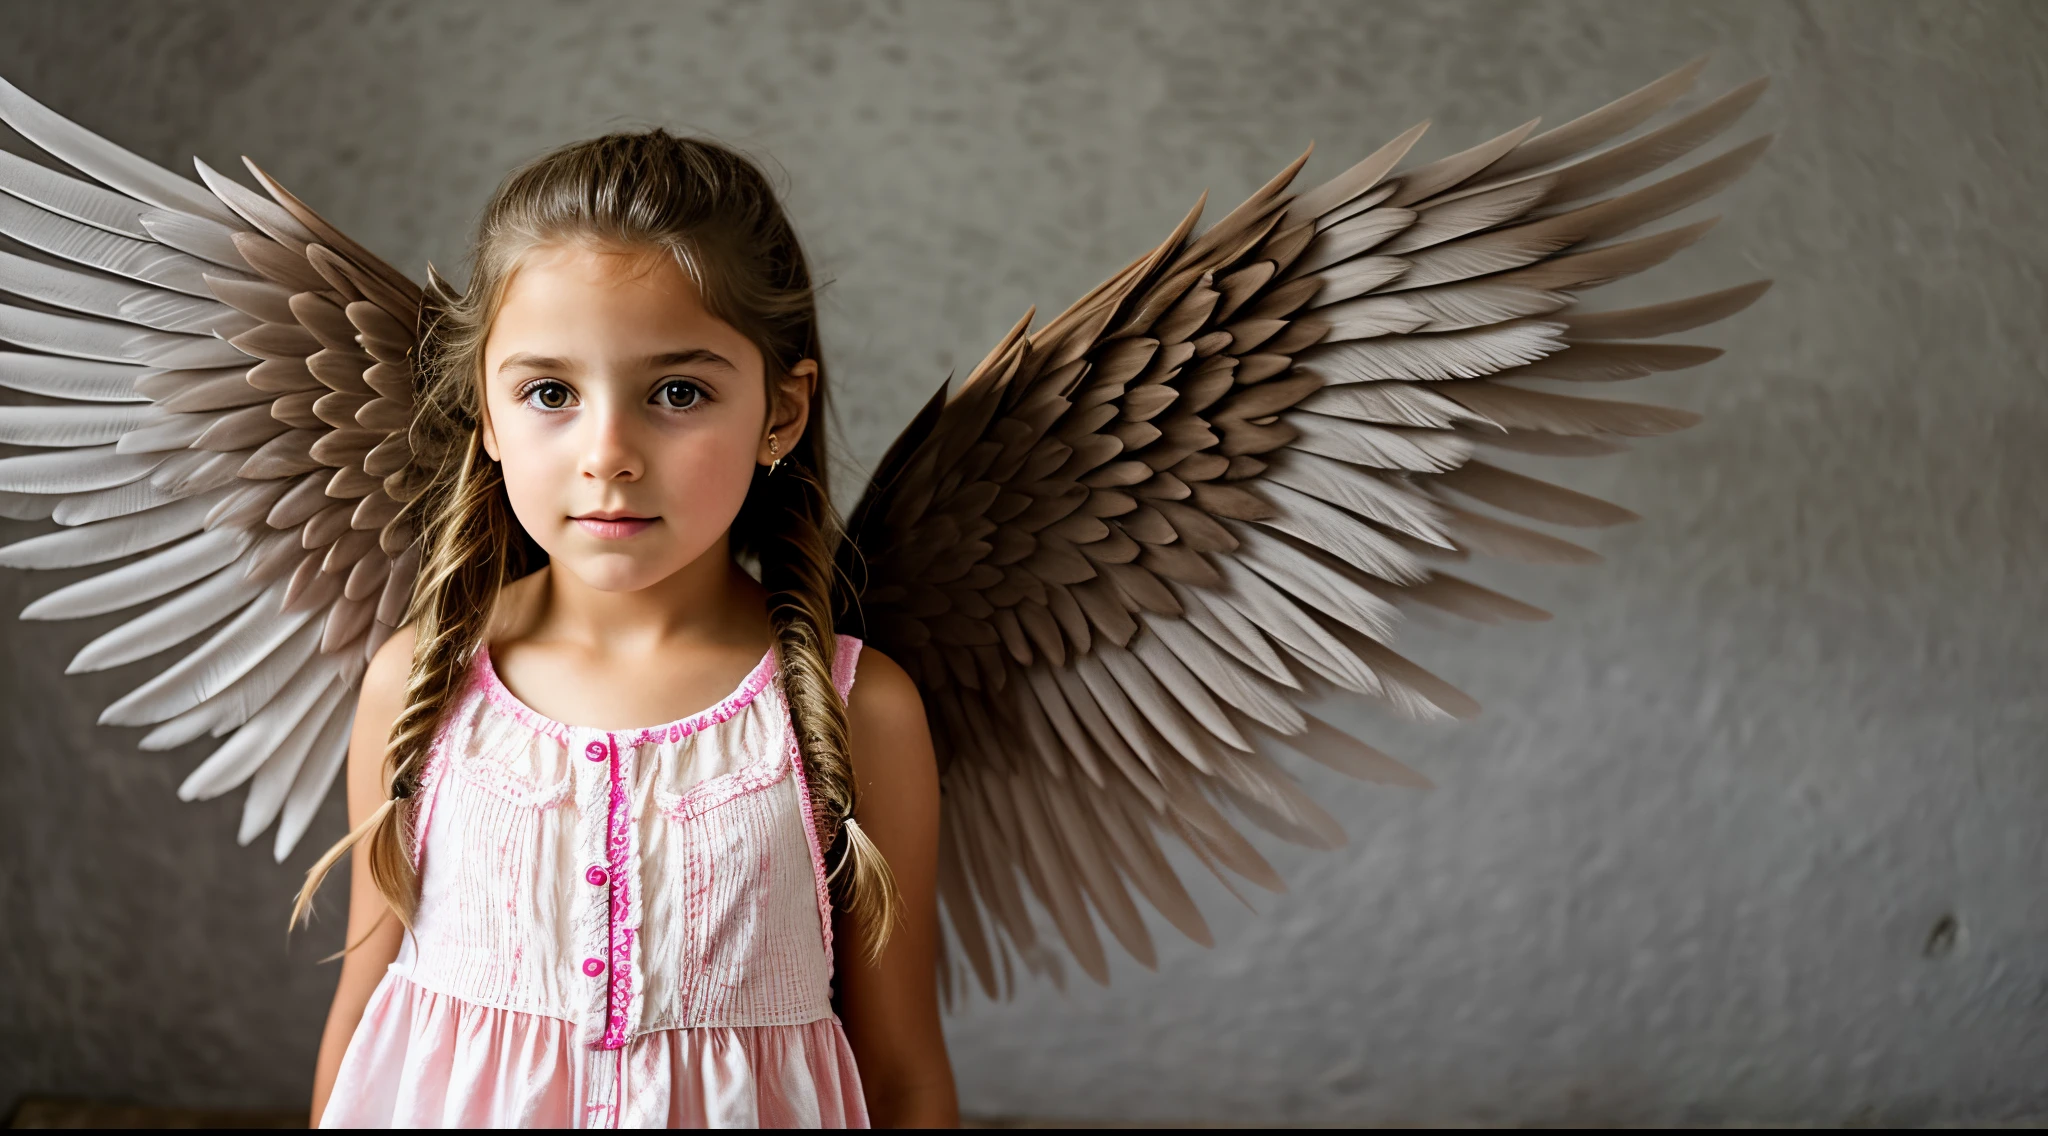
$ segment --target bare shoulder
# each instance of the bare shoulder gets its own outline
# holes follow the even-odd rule
[[[410,623],[396,630],[372,656],[362,682],[360,706],[365,710],[386,705],[392,706],[391,717],[395,718],[410,672],[416,639],[416,628]]]
[[[880,651],[866,647],[859,653],[855,681],[848,701],[848,722],[854,751],[853,758],[863,777],[888,776],[895,771],[928,770],[933,766],[932,747],[923,699],[916,685],[900,665]]]
[[[858,657],[854,683],[848,702],[849,722],[857,728],[862,724],[892,726],[913,721],[923,730],[925,722],[925,710],[921,695],[912,679],[900,665],[879,650],[864,646]]]

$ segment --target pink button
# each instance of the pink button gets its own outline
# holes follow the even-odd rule
[[[606,968],[605,963],[596,958],[587,958],[582,965],[583,972],[588,976],[595,977],[603,974]]]
[[[590,760],[597,761],[605,760],[608,755],[607,747],[601,742],[593,741],[586,746],[586,753]]]
[[[585,876],[588,883],[594,886],[604,886],[609,880],[608,874],[602,867],[592,866],[587,869]]]

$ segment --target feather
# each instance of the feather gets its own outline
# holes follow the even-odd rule
[[[122,303],[117,315],[122,320],[159,330],[191,334],[210,334],[229,339],[256,325],[258,321],[219,302],[160,289],[139,289]]]
[[[1268,494],[1282,509],[1279,515],[1259,522],[1268,528],[1286,533],[1333,554],[1346,563],[1379,578],[1398,584],[1418,581],[1426,577],[1411,553],[1361,520],[1322,501],[1275,483],[1267,487]]]
[[[1506,620],[1537,622],[1550,620],[1548,613],[1457,577],[1436,573],[1429,581],[1403,589],[1400,596],[1479,622],[1493,624]]]
[[[101,445],[116,441],[124,433],[162,419],[164,413],[153,406],[132,404],[102,404],[90,406],[0,406],[0,443],[41,447],[71,447]]]
[[[0,351],[0,386],[28,393],[73,400],[97,402],[139,402],[147,400],[147,396],[137,393],[134,386],[138,378],[148,373],[147,369],[130,365],[65,358],[53,356]]]
[[[1599,562],[1602,557],[1589,549],[1490,517],[1445,505],[1447,517],[1446,529],[1461,547],[1493,557],[1536,564],[1586,564]]]
[[[1280,744],[1334,770],[1362,780],[1425,789],[1435,787],[1428,779],[1373,747],[1311,715],[1304,715],[1306,730],[1274,737]]]
[[[1421,384],[1401,381],[1351,383],[1323,387],[1296,404],[1299,410],[1365,422],[1432,429],[1453,429],[1464,423],[1493,424],[1481,415]]]
[[[306,247],[317,239],[314,234],[277,203],[221,174],[202,160],[194,158],[195,170],[208,188],[243,220],[280,245],[294,257],[303,258]],[[239,230],[243,226],[231,223],[231,227]]]
[[[247,533],[232,529],[217,529],[197,534],[165,550],[47,594],[26,607],[19,617],[25,620],[69,619],[106,614],[157,598],[222,569],[234,561],[251,542]]]
[[[1559,324],[1534,321],[1520,321],[1505,325],[1463,332],[1370,341],[1356,341],[1309,349],[1297,357],[1297,368],[1310,370],[1332,383],[1384,380],[1439,380],[1453,378],[1478,378],[1535,361],[1564,347]]]
[[[1226,589],[1217,594],[1251,623],[1316,673],[1343,688],[1363,693],[1379,693],[1379,680],[1319,624],[1304,614],[1292,601],[1251,570],[1231,559],[1218,565],[1226,580]]]
[[[166,209],[181,210],[231,225],[235,218],[203,188],[100,137],[49,110],[6,81],[0,79],[0,119],[52,155],[114,189]]]
[[[1768,78],[1759,78],[1734,89],[1694,111],[1648,133],[1550,173],[1556,184],[1546,200],[1553,203],[1580,199],[1614,188],[1662,167],[1712,140],[1749,110],[1769,84]]]
[[[1492,190],[1425,207],[1417,213],[1416,222],[1382,247],[1381,252],[1389,256],[1410,253],[1499,225],[1523,216],[1546,196],[1551,186],[1549,177],[1537,177],[1505,185]]]
[[[193,707],[166,720],[150,731],[139,745],[143,750],[166,750],[208,734],[220,738],[236,729],[269,703],[284,686],[303,671],[316,654],[320,628],[311,621],[269,654],[260,664],[222,690]],[[331,667],[338,665],[330,661],[318,665]]]
[[[1494,163],[1526,139],[1541,120],[1533,119],[1489,141],[1398,175],[1399,189],[1388,201],[1393,206],[1406,206],[1426,199],[1457,186]]]
[[[235,247],[233,236],[238,227],[232,228],[207,219],[173,211],[150,210],[141,216],[142,224],[157,242],[239,273],[247,271],[248,266]]]
[[[115,445],[115,452],[122,455],[157,454],[188,449],[216,419],[212,414],[165,414],[159,413],[150,424],[139,426],[124,433]]]
[[[274,604],[284,589],[274,584],[204,643],[159,675],[108,707],[99,718],[103,725],[145,725],[168,718],[204,701],[248,672],[312,618],[310,612],[279,612]]]
[[[245,280],[218,273],[207,273],[204,278],[210,293],[221,301],[236,309],[264,322],[286,324],[293,322],[297,318],[289,303],[294,294],[291,289],[268,280]]]
[[[149,234],[142,226],[140,218],[147,206],[126,196],[75,178],[7,152],[0,151],[0,190],[62,217],[136,239],[147,239]]]
[[[1427,130],[1429,123],[1425,121],[1411,128],[1337,177],[1300,195],[1290,204],[1287,215],[1289,220],[1313,219],[1339,207],[1378,185]]]
[[[1433,501],[1404,487],[1401,482],[1355,466],[1306,451],[1284,450],[1274,459],[1265,474],[1270,484],[1282,485],[1346,509],[1379,524],[1431,544],[1450,549],[1450,539],[1441,531],[1439,511]]]
[[[150,656],[195,636],[247,602],[261,590],[262,584],[247,580],[240,569],[232,565],[217,572],[188,589],[92,641],[75,656],[65,673],[82,673],[104,670]]]
[[[163,460],[158,454],[133,455],[116,453],[114,445],[24,455],[0,459],[0,491],[51,494],[74,494],[126,485],[149,475]]]
[[[1300,432],[1288,448],[1382,469],[1436,472],[1456,468],[1470,458],[1472,442],[1465,437],[1452,431],[1379,426],[1299,410],[1287,413],[1284,420]]]
[[[1596,110],[1525,141],[1486,170],[1490,176],[1503,177],[1551,163],[1600,144],[1640,125],[1689,91],[1708,60],[1703,55],[1655,81]]]
[[[0,304],[0,340],[57,354],[116,363],[138,362],[140,349],[147,346],[144,337],[164,334],[141,331],[125,324],[58,315]]]
[[[1710,218],[1684,227],[1571,255],[1555,257],[1516,272],[1497,277],[1487,283],[1558,292],[1584,289],[1611,282],[1656,266],[1698,240],[1718,222],[1718,218]]]
[[[66,568],[101,563],[152,548],[203,529],[205,514],[220,497],[218,493],[198,496],[127,516],[38,536],[0,548],[0,567],[27,568]]]
[[[1545,234],[1562,234],[1572,243],[1595,241],[1618,235],[1681,210],[1718,192],[1747,172],[1773,140],[1773,136],[1765,135],[1648,186],[1522,227]]]
[[[1280,278],[1283,283],[1315,271],[1349,260],[1373,249],[1408,227],[1416,217],[1412,211],[1383,206],[1364,213],[1318,234],[1305,251]]]
[[[242,784],[324,700],[344,694],[346,688],[339,688],[331,668],[322,666],[306,666],[261,709],[185,778],[178,790],[179,799],[187,801],[211,799]],[[316,730],[326,714],[320,712],[314,722]],[[244,831],[243,845],[256,834]]]
[[[304,762],[331,721],[342,713],[350,685],[331,673],[323,690],[312,706],[305,708],[274,747],[261,755],[261,765],[253,772],[237,838],[244,847],[262,833],[277,817]],[[253,721],[236,734],[230,745],[257,725]],[[234,775],[224,770],[223,780]]]
[[[1135,637],[1130,649],[1151,669],[1155,658],[1164,657],[1197,678],[1220,699],[1254,719],[1276,729],[1289,729],[1299,722],[1299,712],[1281,695],[1215,642],[1182,620],[1158,617],[1146,612],[1140,618],[1149,634]]]
[[[1339,636],[1349,648],[1379,676],[1385,687],[1383,696],[1406,716],[1425,720],[1439,717],[1472,718],[1481,710],[1478,703],[1443,680],[1379,643],[1362,636],[1339,629]]]
[[[149,509],[180,499],[181,495],[166,492],[158,488],[146,478],[122,486],[86,493],[68,495],[55,505],[53,516],[59,524],[70,526],[84,525]],[[197,457],[201,455],[179,455],[179,457]]]
[[[1724,352],[1719,348],[1674,344],[1568,342],[1563,349],[1530,364],[1503,371],[1493,377],[1499,379],[1541,378],[1568,381],[1624,381],[1655,373],[1685,369],[1704,364],[1720,357]]]
[[[1127,650],[1101,650],[1097,656],[1136,705],[1147,711],[1145,719],[1171,743],[1182,745],[1191,752],[1202,744],[1190,731],[1196,724],[1226,745],[1249,752],[1249,745],[1196,677],[1178,659],[1159,649],[1158,640],[1137,636],[1150,646],[1131,645]]]
[[[1182,606],[1187,623],[1235,659],[1266,678],[1289,688],[1298,688],[1298,684],[1271,643],[1255,624],[1235,607],[1208,591],[1177,584],[1169,585]],[[1161,625],[1170,624],[1171,620],[1160,620]]]
[[[0,515],[15,520],[48,520],[60,502],[60,498],[27,494],[0,492]]]
[[[1474,460],[1459,469],[1435,478],[1435,484],[1467,495],[1507,511],[1556,524],[1591,527],[1604,527],[1640,519],[1636,514],[1601,500]]]
[[[0,196],[0,233],[54,256],[124,277],[195,296],[208,296],[203,275],[209,271],[225,274],[225,270],[148,240],[137,240],[51,214],[12,197]]]
[[[1327,211],[1314,218],[1312,231],[1319,232],[1358,215],[1384,202],[1399,188],[1396,183],[1384,182],[1376,188],[1355,198],[1339,207]]]
[[[281,863],[288,857],[307,830],[337,776],[348,749],[354,708],[345,701],[332,712],[316,738],[287,795],[273,848],[274,858]]]
[[[136,382],[137,389],[156,398],[160,408],[174,412],[191,413],[238,408],[259,403],[271,403],[278,397],[270,392],[260,391],[248,384],[246,367],[231,367],[204,371],[151,371]]]
[[[1540,430],[1558,434],[1616,433],[1626,436],[1653,436],[1682,430],[1700,421],[1700,414],[1676,408],[1566,396],[1479,380],[1444,383],[1436,389],[1502,428]]]
[[[1243,562],[1284,592],[1368,637],[1384,642],[1390,640],[1399,617],[1398,610],[1340,569],[1331,566],[1317,552],[1295,545],[1279,537],[1254,531],[1250,526],[1236,525],[1235,529],[1243,543]]]
[[[1617,311],[1585,312],[1569,309],[1556,318],[1565,325],[1565,334],[1574,339],[1644,339],[1689,330],[1726,318],[1747,308],[1771,286],[1771,281],[1765,280],[1671,302]]]

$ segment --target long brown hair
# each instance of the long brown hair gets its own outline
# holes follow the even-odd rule
[[[513,517],[499,466],[483,451],[481,429],[483,347],[518,260],[536,246],[572,240],[673,254],[700,290],[709,310],[748,337],[762,353],[773,405],[778,379],[804,358],[819,362],[808,427],[772,475],[759,468],[730,532],[733,553],[757,560],[770,602],[781,679],[797,737],[816,825],[842,902],[866,931],[868,951],[878,953],[895,918],[894,886],[886,863],[852,817],[855,796],[845,711],[832,684],[834,555],[841,533],[827,490],[827,399],[813,286],[805,255],[770,183],[749,159],[722,145],[656,130],[611,134],[558,149],[512,172],[487,205],[477,231],[470,288],[462,295],[434,280],[423,321],[422,393],[413,430],[415,492],[405,509],[421,530],[422,561],[410,615],[417,637],[402,711],[393,726],[382,764],[390,799],[311,868],[293,913],[299,919],[328,869],[358,840],[367,840],[370,871],[382,896],[409,927],[419,885],[407,848],[411,801],[440,719],[485,639],[495,599],[503,585],[539,564],[542,555]]]

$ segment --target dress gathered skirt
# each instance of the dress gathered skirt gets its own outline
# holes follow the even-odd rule
[[[609,730],[561,725],[534,712],[504,687],[485,650],[436,737],[409,821],[409,844],[422,887],[412,926],[352,1036],[320,1127],[865,1127],[868,1119],[853,1053],[831,1003],[831,907],[804,774],[770,652],[732,695],[699,715],[657,727]],[[833,670],[842,699],[850,692],[860,642],[841,636]]]

